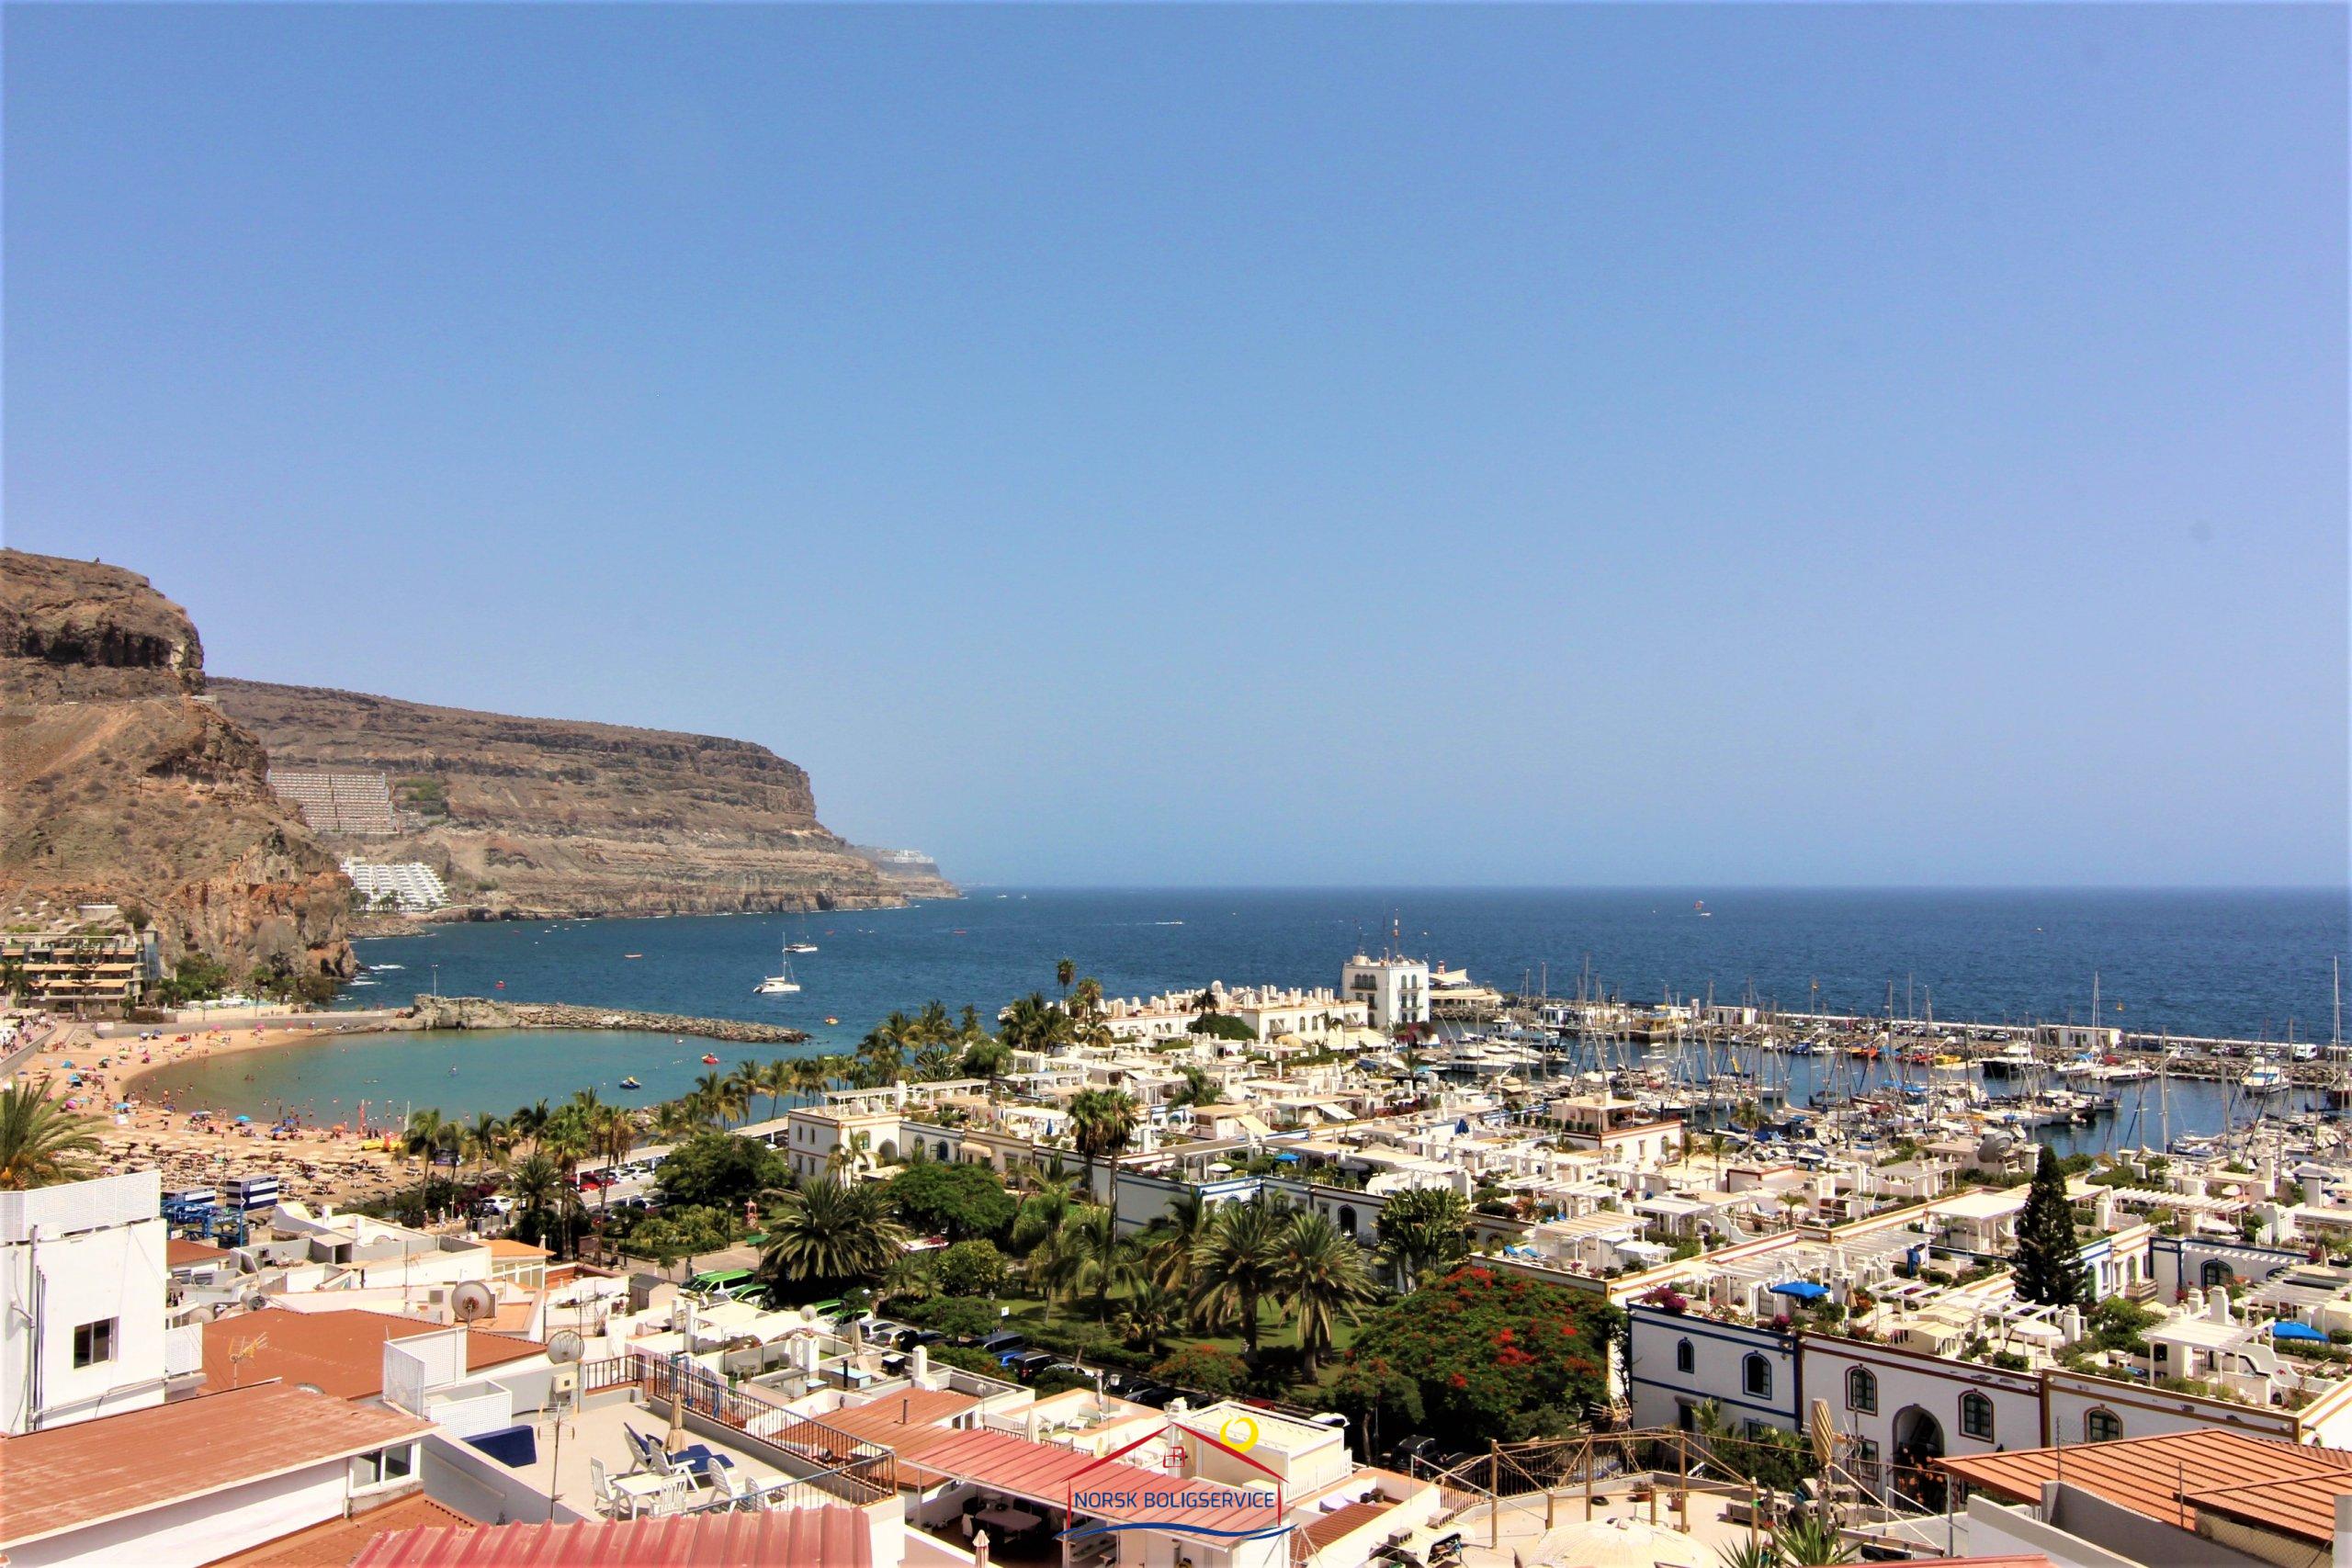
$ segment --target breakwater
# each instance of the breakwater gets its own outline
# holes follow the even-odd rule
[[[406,1031],[512,1030],[575,1030],[693,1036],[740,1043],[792,1044],[807,1042],[808,1033],[792,1028],[730,1019],[707,1018],[566,1003],[508,1002],[486,998],[418,995],[411,1007],[397,1013],[387,1027]]]

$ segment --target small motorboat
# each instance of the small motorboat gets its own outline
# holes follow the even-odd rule
[[[633,1090],[641,1089],[642,1083],[632,1075],[625,1077],[619,1081],[617,1088],[627,1090]]]
[[[720,1058],[713,1054],[706,1053],[699,1058],[703,1065],[712,1066],[719,1065]]]

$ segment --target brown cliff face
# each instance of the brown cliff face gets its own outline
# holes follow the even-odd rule
[[[334,858],[265,784],[266,756],[258,741],[206,699],[201,644],[185,612],[136,575],[117,568],[0,550],[0,906],[108,901],[146,908],[156,923],[166,960],[196,948],[240,972],[272,958],[336,975],[354,968],[345,933],[350,891]]]
[[[385,773],[405,820],[400,837],[334,840],[344,851],[372,860],[422,859],[442,872],[459,909],[530,916],[719,912],[896,906],[907,897],[819,823],[807,773],[764,748],[743,741],[588,722],[497,716],[361,694],[218,679],[210,688],[226,712],[262,738],[277,768]]]

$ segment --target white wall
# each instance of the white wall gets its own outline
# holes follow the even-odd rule
[[[10,1226],[0,1230],[0,1433],[13,1434],[150,1406],[163,1402],[166,1376],[164,1227],[158,1214],[160,1182],[154,1172],[6,1195],[17,1199]],[[113,1359],[80,1370],[73,1366],[76,1325],[114,1318]]]
[[[127,1518],[10,1549],[11,1568],[48,1568],[49,1564],[138,1565],[141,1568],[194,1568],[342,1515],[347,1492],[348,1460],[337,1459],[265,1482],[172,1505]]]

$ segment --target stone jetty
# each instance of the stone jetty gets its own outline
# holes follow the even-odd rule
[[[695,1036],[741,1043],[799,1043],[809,1038],[803,1031],[738,1020],[693,1017],[574,1004],[510,1002],[485,998],[418,995],[411,1007],[394,1015],[386,1027],[401,1030],[537,1029],[613,1030]]]

